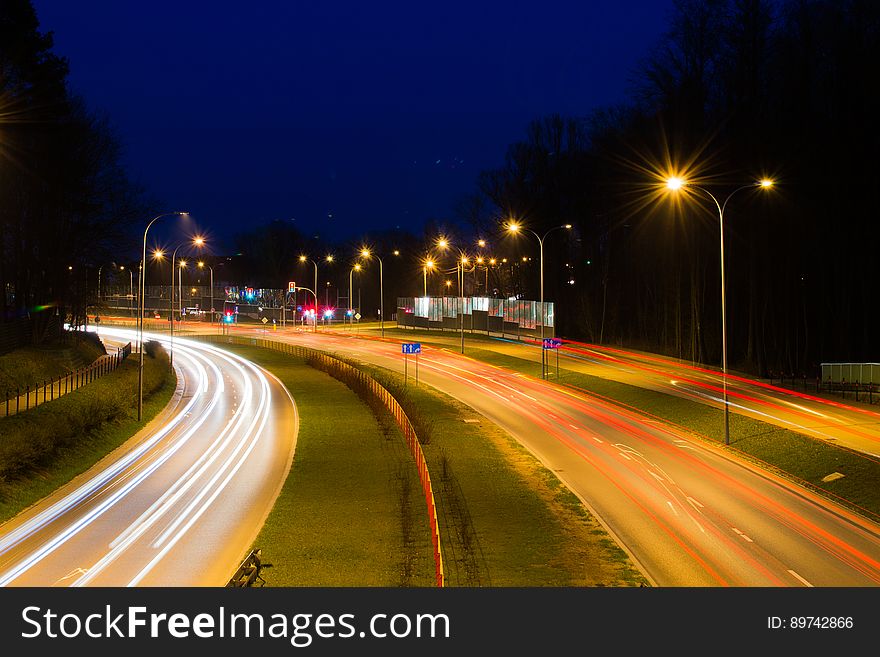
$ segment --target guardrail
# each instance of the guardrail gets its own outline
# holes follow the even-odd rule
[[[445,578],[439,529],[435,499],[427,463],[416,432],[404,410],[391,393],[372,377],[344,361],[319,350],[294,344],[259,338],[250,338],[239,336],[209,335],[199,335],[192,338],[216,343],[239,344],[249,346],[259,346],[302,358],[316,358],[323,366],[357,378],[389,411],[402,431],[408,447],[417,465],[419,477],[427,507],[428,520],[431,532],[435,567],[435,582],[438,587],[444,587]]]
[[[119,348],[115,354],[102,356],[91,364],[78,369],[63,376],[51,379],[44,379],[42,383],[36,382],[33,387],[28,384],[23,392],[19,386],[15,391],[6,390],[5,394],[4,407],[5,417],[25,411],[74,391],[104,375],[117,369],[132,352],[132,344],[130,342],[123,347]]]
[[[261,550],[257,549],[251,551],[241,564],[227,584],[227,587],[240,588],[253,586],[257,579],[265,583],[260,574],[262,567],[261,554]]]

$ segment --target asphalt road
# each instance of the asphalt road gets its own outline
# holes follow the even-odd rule
[[[728,374],[728,395],[731,413],[740,414],[862,452],[880,458],[880,412],[866,405],[851,404],[838,399],[821,397],[806,391],[788,389],[736,374]],[[723,382],[719,371],[666,357],[623,349],[564,340],[560,355],[560,369],[587,374],[679,397],[723,409]],[[540,364],[541,349],[536,345],[507,339],[466,336],[467,344]],[[419,332],[425,339],[459,350],[459,334],[435,332],[426,334]],[[549,364],[555,374],[555,354],[551,353]]]
[[[206,344],[174,338],[174,363],[178,376],[178,388],[169,406],[146,428],[83,475],[0,527],[0,586],[184,586],[224,585],[247,553],[286,478],[294,452],[298,422],[294,402],[279,381],[250,362]],[[124,341],[133,340],[134,330],[105,327],[99,332]],[[167,343],[167,335],[154,337]]]
[[[420,380],[466,403],[517,438],[578,495],[617,538],[655,584],[666,586],[875,586],[880,584],[880,527],[807,490],[761,470],[719,448],[696,441],[659,422],[648,420],[621,408],[555,385],[481,363],[448,350],[425,347],[420,359]],[[404,365],[399,343],[369,339],[353,334],[235,328],[233,332],[309,345],[402,372]]]

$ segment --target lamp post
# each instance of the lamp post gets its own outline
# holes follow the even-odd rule
[[[214,304],[214,298],[213,273],[213,269],[211,265],[206,265],[203,261],[199,261],[196,265],[200,268],[208,267],[210,274],[210,294],[211,314],[210,323],[213,328]]]
[[[545,333],[544,329],[545,323],[544,292],[544,273],[543,258],[544,242],[548,235],[555,230],[564,229],[569,230],[572,228],[571,224],[566,224],[554,227],[545,232],[542,236],[530,229],[525,228],[520,224],[514,221],[510,221],[507,225],[507,230],[512,233],[517,233],[521,231],[526,231],[532,234],[538,239],[540,248],[540,259],[539,263],[540,273],[540,309],[542,368],[542,378],[546,378],[546,356],[543,342]]]
[[[433,270],[434,266],[433,260],[429,259],[424,262],[423,268],[423,279],[424,293],[424,297],[427,298],[427,273],[428,269]]]
[[[145,288],[146,262],[146,245],[148,230],[156,221],[166,216],[176,215],[181,217],[188,216],[186,212],[178,212],[164,213],[156,216],[146,226],[143,237],[142,257],[140,265],[140,271],[138,311],[138,342],[140,355],[139,359],[138,374],[138,420],[142,420],[143,396],[143,370],[144,364],[143,341],[143,317],[145,302],[144,296]]]
[[[133,273],[130,267],[128,270],[130,277],[130,291],[128,296],[129,304],[129,314],[131,317],[132,311],[133,287]],[[120,265],[119,268],[121,271],[126,269],[124,265]]]
[[[195,237],[191,242],[182,242],[174,249],[171,260],[171,282],[169,298],[170,322],[170,346],[169,363],[173,370],[173,336],[174,320],[173,313],[174,309],[173,300],[174,295],[173,291],[175,271],[176,267],[175,263],[177,251],[182,247],[187,246],[193,246],[200,247],[204,245],[204,238],[200,237]],[[186,265],[186,261],[182,259],[179,263],[180,271],[178,275],[179,294],[178,295],[178,306],[180,315],[182,320],[182,272]]]
[[[299,255],[299,261],[303,263],[310,262],[314,265],[314,288],[313,295],[315,299],[315,308],[316,316],[314,327],[316,332],[317,327],[318,299],[316,295],[316,292],[318,288],[318,270],[316,262],[305,255]],[[331,263],[335,260],[333,255],[328,255],[324,258],[326,262]],[[307,287],[302,289],[308,289]]]
[[[670,191],[677,192],[685,187],[695,189],[709,197],[714,203],[718,212],[719,221],[720,243],[721,304],[722,328],[722,369],[725,445],[730,445],[728,385],[727,381],[728,367],[727,336],[725,263],[724,236],[724,212],[728,203],[733,196],[744,189],[770,189],[774,184],[774,180],[765,178],[734,189],[721,203],[711,192],[702,187],[690,184],[684,179],[673,176],[666,179],[666,186]]]
[[[354,271],[360,272],[362,266],[357,262],[350,270],[349,281],[349,310],[353,310],[353,301],[352,297],[353,293],[352,276]],[[350,316],[350,325],[353,325],[353,312]]]
[[[97,298],[99,302],[101,299],[101,274],[103,266],[103,263],[100,267],[99,265],[98,273],[98,277]]]
[[[360,253],[363,258],[368,259],[374,256],[379,263],[380,281],[380,333],[383,338],[384,336],[384,298],[383,275],[383,262],[379,256],[371,253],[369,249],[363,248]]]

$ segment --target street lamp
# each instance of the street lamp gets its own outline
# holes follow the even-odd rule
[[[354,308],[353,303],[353,293],[352,276],[354,271],[360,272],[362,266],[356,262],[350,270],[349,281],[349,309],[351,312]],[[350,320],[350,325],[353,324],[353,313],[349,314]],[[358,312],[360,310],[358,307]]]
[[[545,312],[544,303],[544,266],[543,259],[544,241],[551,232],[562,229],[571,230],[572,224],[566,224],[554,227],[546,231],[542,236],[530,229],[524,227],[517,222],[510,220],[505,228],[510,232],[515,234],[525,231],[531,233],[538,239],[540,247],[540,310],[541,332],[542,370],[542,378],[546,378],[546,355],[543,343],[544,339]]]
[[[424,295],[425,298],[427,298],[427,272],[429,269],[433,270],[435,265],[434,261],[432,259],[428,259],[424,262],[423,269]]]
[[[189,246],[202,247],[204,244],[204,238],[198,236],[187,242],[182,242],[174,249],[171,260],[171,282],[169,298],[170,322],[170,347],[169,364],[173,369],[173,335],[174,321],[173,312],[174,308],[173,303],[173,289],[174,283],[176,254],[181,247]],[[178,304],[179,312],[182,321],[182,276],[183,270],[187,265],[186,261],[182,259],[178,264],[180,271],[178,274]],[[160,258],[162,252],[158,252]]]
[[[213,327],[214,305],[214,296],[213,273],[213,266],[207,265],[202,261],[197,262],[198,267],[202,269],[206,266],[209,270],[210,274],[210,295],[211,313],[211,317],[210,322]]]
[[[721,203],[711,192],[700,186],[689,184],[686,180],[675,176],[666,179],[666,188],[673,192],[677,192],[685,188],[695,189],[709,197],[714,203],[718,212],[719,220],[720,244],[721,301],[722,327],[722,368],[725,444],[730,445],[728,385],[727,381],[728,367],[726,305],[725,261],[724,238],[724,212],[729,201],[737,193],[746,189],[769,189],[776,183],[767,177],[734,189]]]
[[[143,340],[143,317],[145,302],[144,296],[145,288],[146,262],[146,246],[148,230],[156,221],[166,216],[170,216],[174,215],[183,217],[188,216],[188,213],[178,211],[174,212],[164,213],[156,216],[146,226],[143,237],[142,257],[140,265],[138,312],[138,341],[140,356],[138,370],[138,420],[142,420],[143,396],[143,371],[144,363]]]
[[[464,354],[465,346],[463,325],[464,303],[464,291],[463,293],[465,271],[464,267],[469,264],[469,258],[464,254],[462,254],[456,266],[458,275],[459,294],[458,311],[460,328],[461,344],[461,353]],[[474,271],[476,271],[476,264],[474,267]]]
[[[133,273],[130,267],[128,271],[130,277],[130,289],[128,297],[129,303],[129,315],[133,314],[132,313],[132,301],[134,296],[133,293]],[[123,271],[127,268],[123,265],[120,265],[119,268],[120,271]]]
[[[380,328],[381,336],[384,337],[384,296],[383,273],[383,263],[379,255],[371,254],[370,250],[366,248],[362,248],[360,255],[365,259],[369,259],[374,256],[379,262],[380,276]]]

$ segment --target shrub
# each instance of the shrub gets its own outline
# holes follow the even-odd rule
[[[29,468],[38,467],[50,460],[59,449],[84,442],[104,424],[136,413],[137,400],[138,360],[130,357],[115,371],[65,396],[22,413],[0,420],[0,482]],[[144,396],[149,396],[161,388],[171,376],[167,355],[159,343],[146,351],[144,370]]]

